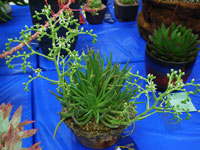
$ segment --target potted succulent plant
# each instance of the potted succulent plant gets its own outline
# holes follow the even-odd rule
[[[132,21],[136,20],[136,18],[138,10],[139,4],[137,0],[115,0],[114,3],[114,10],[116,18],[120,21]]]
[[[12,68],[11,62],[13,59],[22,57],[24,61],[21,68],[25,71],[26,67],[33,69],[36,74],[35,76],[29,76],[30,80],[25,84],[25,88],[27,91],[29,83],[38,78],[42,78],[56,85],[57,94],[52,92],[60,102],[62,109],[60,113],[61,120],[56,127],[55,134],[62,122],[65,122],[76,135],[77,138],[83,145],[94,148],[104,148],[115,143],[124,129],[136,121],[141,120],[157,112],[162,113],[166,112],[174,114],[176,119],[181,120],[179,110],[183,110],[187,112],[187,120],[190,115],[187,109],[181,108],[179,105],[171,107],[170,104],[170,93],[176,91],[185,91],[188,99],[181,101],[183,102],[190,101],[189,94],[194,94],[199,91],[200,84],[194,84],[194,80],[189,83],[183,83],[181,77],[184,73],[180,71],[173,71],[169,77],[168,87],[164,93],[156,94],[156,86],[152,80],[156,78],[152,75],[148,75],[147,78],[140,76],[138,72],[135,74],[131,73],[128,63],[121,69],[119,63],[111,65],[112,57],[109,60],[107,57],[107,65],[104,69],[104,63],[105,57],[101,58],[98,52],[91,50],[86,54],[84,51],[80,54],[76,51],[71,51],[67,38],[57,38],[57,28],[51,17],[48,17],[51,13],[50,7],[45,7],[41,13],[37,13],[35,17],[40,17],[40,15],[44,15],[48,18],[49,26],[52,30],[51,36],[46,32],[45,28],[38,25],[36,25],[23,31],[20,39],[9,39],[9,43],[7,44],[8,52],[4,52],[4,56],[8,58],[6,63]],[[42,69],[34,69],[26,59],[35,54],[46,58],[49,60],[54,62],[58,76],[58,80],[54,80],[42,75]],[[42,54],[34,50],[29,44],[31,37],[29,33],[30,30],[38,31],[40,35],[39,38],[44,35],[48,35],[53,39],[52,48],[48,56]],[[20,53],[18,50],[17,55],[11,55],[10,44],[13,42],[20,42],[27,46],[31,51],[28,53],[24,52]],[[78,22],[72,18],[70,11],[66,11],[59,14],[60,21],[60,25],[64,26],[70,22],[74,24]],[[92,34],[92,31],[83,32],[83,29],[74,32],[70,32],[70,36],[74,36],[74,34],[91,34],[96,42],[96,36]],[[147,106],[144,112],[138,113],[136,107],[139,104]],[[195,91],[186,92],[185,86],[192,86],[197,87]],[[143,93],[147,97],[146,102],[142,103],[138,100]],[[60,54],[62,49],[66,50],[68,55],[66,56]],[[153,99],[149,98],[153,95]],[[176,80],[174,84],[174,79]]]
[[[103,21],[105,15],[106,9],[106,5],[101,2],[103,1],[99,0],[88,0],[89,5],[87,6],[92,10],[96,10],[94,11],[87,11],[85,12],[87,21],[89,22],[87,23],[94,24],[101,24]]]
[[[22,107],[19,107],[14,114],[10,120],[10,115],[13,107],[10,103],[6,105],[7,104],[2,103],[0,106],[0,145],[0,149],[7,150],[21,150],[22,148],[22,139],[30,137],[34,135],[37,131],[37,129],[27,130],[24,131],[24,126],[28,125],[34,122],[35,121],[27,121],[21,122],[21,117]],[[42,148],[39,148],[40,144],[41,143],[37,143],[35,144],[26,150],[39,150]]]
[[[17,5],[24,6],[29,4],[23,0],[0,0],[0,23],[4,23],[11,19],[12,9],[9,3],[11,2]]]
[[[199,28],[200,20],[199,18],[200,14],[200,1],[198,0],[142,0],[142,11],[139,12],[137,23],[138,28],[141,35],[147,42],[148,40],[149,35],[153,34],[154,30],[161,26],[162,22],[163,23],[168,26],[169,25],[173,22],[177,24],[181,24],[187,27],[192,29],[194,33],[199,35],[200,38],[200,26]]]
[[[183,81],[185,82],[191,73],[192,71],[193,66],[197,58],[199,49],[198,46],[199,44],[198,35],[193,34],[191,29],[185,29],[187,28],[181,25],[176,26],[173,22],[169,28],[167,28],[163,23],[160,28],[154,30],[154,34],[149,36],[149,41],[146,46],[146,59],[145,57],[146,71],[148,75],[150,73],[156,76],[155,82],[160,89],[165,89],[167,88],[168,80],[167,73],[169,73],[171,68],[177,70],[181,69],[185,74],[183,77]]]

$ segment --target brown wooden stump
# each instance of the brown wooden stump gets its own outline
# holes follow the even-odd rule
[[[143,4],[143,7],[141,12],[139,13],[137,22],[139,31],[142,37],[146,40],[148,40],[148,35],[153,33],[154,29],[159,27],[162,23],[166,24],[167,26],[171,24],[171,22],[174,10],[177,4],[178,3],[179,3],[174,16],[173,21],[174,21],[176,25],[181,24],[184,26],[193,30],[193,33],[198,34],[200,38],[200,3],[180,2],[163,1],[159,0],[142,0]]]

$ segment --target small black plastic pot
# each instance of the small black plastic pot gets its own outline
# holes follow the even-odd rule
[[[84,14],[86,14],[86,18],[89,24],[101,24],[103,22],[106,10],[106,5],[102,4],[102,7],[98,9],[96,13],[92,12],[89,12],[89,11]]]
[[[44,17],[43,16],[41,20],[37,20],[36,18],[33,18],[33,15],[35,15],[35,11],[41,12],[45,5],[45,1],[43,0],[29,0],[29,4],[31,13],[32,19],[33,24],[37,24],[37,23],[41,24],[45,24],[45,21],[48,20]],[[51,39],[50,39],[46,36],[44,36],[39,43],[42,50],[45,55],[49,54],[49,48],[52,48],[52,43]],[[55,14],[56,13],[59,11],[58,1],[56,0],[48,0],[48,4],[52,7],[51,8]],[[58,36],[61,37],[66,37],[66,33],[68,30],[62,27],[58,32]],[[79,0],[76,0],[74,4],[73,2],[70,6],[70,8],[77,9],[81,8],[80,7]],[[73,12],[74,18],[79,20],[79,11],[75,11]],[[74,43],[71,43],[71,48],[69,49],[73,50],[75,49],[78,36],[76,39]],[[65,50],[61,50],[61,55],[67,55],[67,52]],[[75,28],[75,25],[72,25],[71,28]],[[47,33],[51,32],[49,31],[51,30],[47,30]],[[59,24],[58,25],[59,27]]]
[[[148,44],[146,45],[145,56],[145,65],[146,73],[148,74],[152,74],[157,78],[153,80],[155,81],[153,82],[157,85],[157,89],[161,91],[167,90],[166,89],[168,85],[169,78],[167,76],[168,73],[171,73],[171,69],[173,69],[177,71],[180,70],[186,74],[183,76],[182,77],[184,83],[187,80],[191,73],[193,69],[193,67],[196,61],[198,55],[197,55],[192,59],[194,60],[182,62],[172,62],[161,60],[161,59],[154,56],[149,52]]]
[[[134,21],[136,20],[137,12],[138,12],[139,4],[138,2],[134,4],[123,4],[119,1],[121,0],[115,0],[114,3],[114,10],[116,18],[120,21]]]
[[[3,23],[5,23],[11,19],[12,10],[11,6],[7,3],[5,3],[3,8],[2,4],[1,6],[0,4],[0,21],[1,25]]]

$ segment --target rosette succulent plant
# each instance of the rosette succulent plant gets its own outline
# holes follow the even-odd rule
[[[105,15],[106,9],[106,4],[105,6],[102,2],[102,0],[87,0],[87,4],[90,10],[89,13],[87,10],[85,13],[86,17],[86,21],[87,20],[89,24],[101,24],[103,21]]]
[[[12,106],[10,103],[6,105],[3,102],[0,106],[0,150],[22,150],[22,140],[23,138],[27,138],[33,136],[37,131],[37,129],[27,130],[24,131],[24,126],[30,124],[34,122],[35,121],[25,121],[20,123],[21,119],[21,117],[22,107],[19,107],[16,111],[12,117],[13,118],[9,121],[10,116],[12,108]],[[40,143],[37,143],[35,144],[26,150],[39,150],[42,148],[39,148]]]
[[[96,55],[94,50],[90,50],[92,51],[88,51],[87,57],[85,57],[84,63],[86,64],[85,68],[76,69],[76,73],[73,74],[72,79],[74,83],[72,84],[69,89],[65,88],[63,92],[66,93],[70,90],[70,95],[67,97],[62,97],[65,95],[60,91],[59,93],[63,96],[61,97],[53,93],[61,102],[61,104],[68,110],[64,113],[60,113],[61,117],[65,119],[70,117],[74,119],[72,120],[79,125],[84,125],[88,123],[93,118],[95,117],[96,123],[100,123],[112,128],[117,127],[122,124],[128,126],[126,125],[130,125],[130,117],[129,115],[134,113],[134,108],[133,103],[129,103],[129,100],[134,96],[136,92],[136,88],[125,88],[122,93],[122,88],[125,86],[127,73],[129,72],[131,68],[128,68],[128,62],[120,71],[120,65],[115,63],[112,67],[112,56],[109,61],[108,57],[107,60],[108,63],[104,70],[104,59],[102,59],[98,51]],[[69,84],[65,79],[65,85]]]
[[[154,30],[154,34],[149,36],[148,50],[152,55],[165,61],[178,62],[190,61],[191,60],[197,56],[199,50],[198,46],[199,44],[198,35],[193,34],[191,29],[186,29],[186,27],[181,25],[176,26],[173,22],[169,28],[167,28],[163,23],[160,28]]]

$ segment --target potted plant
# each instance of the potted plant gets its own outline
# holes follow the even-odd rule
[[[87,11],[85,12],[87,21],[89,22],[87,23],[94,24],[101,24],[103,21],[105,15],[106,9],[106,5],[101,2],[103,1],[99,0],[88,0],[88,5],[89,9],[94,10],[92,11]]]
[[[99,53],[91,49],[87,54],[83,51],[81,55],[76,51],[70,51],[70,45],[66,38],[57,38],[57,27],[50,16],[51,12],[49,5],[40,13],[36,13],[36,17],[40,17],[40,15],[44,15],[48,18],[49,26],[53,32],[49,35],[43,26],[36,25],[27,29],[22,31],[20,39],[9,39],[9,43],[7,45],[8,52],[4,52],[2,55],[8,58],[6,63],[12,68],[11,61],[16,58],[22,58],[24,61],[21,68],[25,71],[26,67],[32,68],[36,75],[34,76],[29,76],[30,80],[25,85],[25,89],[28,90],[28,85],[34,80],[38,78],[43,78],[52,83],[57,85],[57,93],[52,92],[60,102],[62,106],[62,109],[60,113],[61,120],[56,127],[55,134],[62,122],[66,122],[69,127],[75,133],[77,138],[83,145],[94,148],[102,148],[114,144],[124,129],[136,121],[141,120],[157,112],[162,113],[166,112],[174,114],[176,119],[179,121],[181,120],[179,110],[183,110],[187,112],[187,120],[190,115],[187,109],[180,108],[179,104],[172,107],[170,105],[170,93],[177,91],[185,91],[188,99],[181,101],[184,103],[190,100],[189,95],[200,91],[200,84],[194,84],[194,80],[189,83],[183,83],[181,77],[184,73],[181,70],[177,71],[172,70],[171,75],[168,75],[169,78],[168,87],[165,92],[156,94],[156,86],[152,80],[156,78],[152,75],[148,75],[147,78],[140,76],[138,72],[135,74],[131,73],[127,63],[121,70],[119,63],[111,65],[112,57],[109,59],[105,57],[101,58]],[[36,54],[54,62],[58,76],[58,80],[54,80],[42,75],[42,70],[39,68],[35,70],[27,60],[30,56]],[[32,38],[30,35],[30,29],[39,32],[39,38],[44,35],[48,35],[53,39],[52,48],[48,56],[42,54],[34,50],[29,44],[29,43]],[[11,42],[19,42],[24,44],[30,49],[29,53],[18,51],[16,55],[10,55],[13,51],[10,47]],[[64,26],[70,22],[74,23],[78,22],[72,18],[70,11],[66,11],[59,14],[60,21],[60,25]],[[96,36],[92,34],[92,31],[83,32],[83,29],[74,32],[70,32],[70,36],[75,36],[72,34],[91,34],[96,42]],[[138,113],[136,107],[139,104],[147,106],[144,112]],[[197,87],[195,91],[186,92],[185,86],[192,86]],[[147,98],[145,103],[138,101],[141,95],[145,94]],[[60,54],[61,49],[66,49],[68,55],[66,56]],[[107,65],[104,70],[104,60],[107,59]],[[149,98],[153,95],[153,99]],[[85,132],[85,134],[80,132],[81,131]],[[176,80],[174,84],[174,79]],[[17,49],[18,47],[13,48]]]
[[[27,130],[24,131],[24,126],[28,125],[34,122],[35,121],[27,121],[21,122],[21,117],[22,107],[19,107],[14,114],[10,120],[10,115],[13,107],[10,103],[6,105],[7,104],[2,103],[0,106],[0,145],[0,149],[9,150],[21,150],[22,148],[22,139],[30,137],[34,135],[37,131],[37,129]],[[26,150],[39,150],[42,148],[39,148],[40,144],[41,143],[36,143]]]
[[[154,34],[149,36],[149,41],[146,46],[146,54],[145,61],[146,71],[148,75],[150,73],[156,76],[155,83],[156,83],[158,88],[161,89],[166,89],[168,84],[168,80],[167,73],[169,73],[171,68],[175,70],[177,70],[181,69],[186,74],[182,77],[184,82],[185,82],[191,73],[195,62],[197,58],[199,49],[198,46],[199,44],[198,35],[193,34],[191,29],[185,29],[187,28],[181,25],[176,26],[173,22],[169,28],[167,28],[163,23],[160,28],[154,30]]]
[[[148,40],[149,35],[153,34],[154,30],[161,26],[162,22],[163,23],[168,26],[173,22],[177,24],[181,24],[187,27],[192,29],[194,33],[199,35],[200,38],[200,26],[199,28],[200,20],[199,18],[200,14],[200,1],[198,0],[142,0],[142,11],[139,12],[137,23],[138,28],[141,35],[147,42]]]
[[[137,15],[139,4],[137,0],[115,0],[114,3],[114,10],[116,18],[120,21],[135,21]]]
[[[12,9],[9,3],[11,2],[17,5],[24,6],[29,4],[23,0],[0,0],[0,23],[4,23],[8,21],[13,17],[11,17],[12,11]]]

